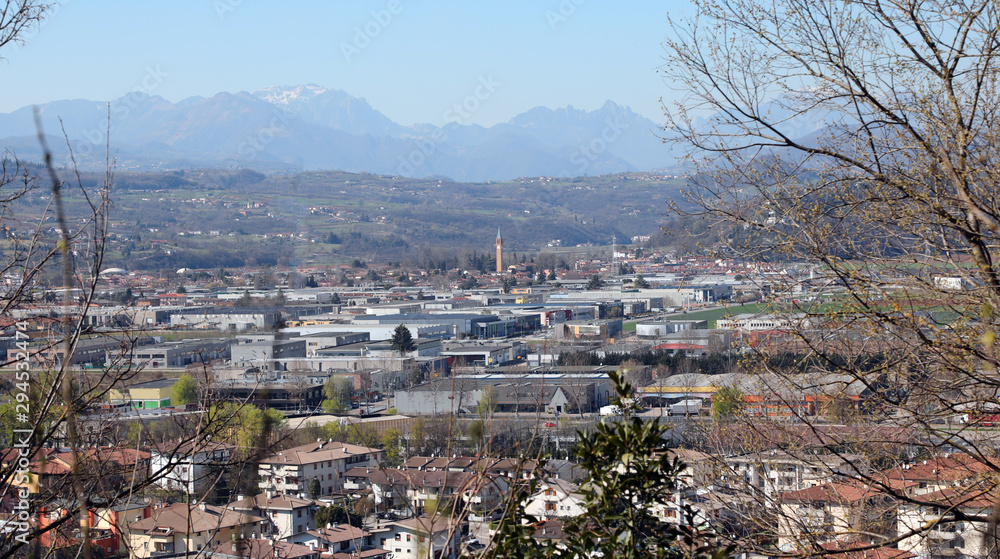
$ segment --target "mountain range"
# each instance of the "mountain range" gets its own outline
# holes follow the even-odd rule
[[[264,171],[302,171],[326,169],[417,177],[436,177],[462,181],[489,181],[531,176],[577,176],[670,168],[676,164],[668,145],[662,143],[663,130],[654,121],[610,101],[594,111],[537,107],[491,127],[462,123],[459,115],[443,126],[425,124],[399,125],[361,99],[339,90],[309,85],[289,87],[272,87],[257,92],[219,93],[208,98],[194,97],[172,103],[158,96],[134,92],[109,103],[84,100],[55,101],[38,106],[54,155],[62,162],[67,162],[67,139],[81,168],[103,168],[107,146],[117,157],[119,169],[158,170],[213,167],[249,168]],[[0,113],[0,144],[29,159],[40,156],[32,107],[25,107],[9,113]]]

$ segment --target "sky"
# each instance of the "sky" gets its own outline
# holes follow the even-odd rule
[[[609,99],[659,122],[663,120],[661,102],[678,94],[659,75],[669,16],[678,17],[691,10],[684,0],[610,2],[606,0],[509,0],[493,2],[438,0],[306,0],[290,2],[255,0],[100,0],[64,0],[55,6],[41,26],[25,35],[25,44],[0,50],[0,113],[59,99],[113,100],[137,89],[176,102],[192,96],[211,96],[220,92],[252,91],[275,85],[315,84],[365,98],[373,107],[403,126],[418,123],[444,124],[456,104],[477,107],[466,121],[487,126],[503,121],[534,107],[596,109]]]

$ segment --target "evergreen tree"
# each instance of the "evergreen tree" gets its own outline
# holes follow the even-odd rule
[[[390,344],[392,349],[402,355],[415,349],[415,345],[410,331],[405,325],[401,324],[395,328]]]
[[[595,275],[589,277],[585,289],[588,290],[598,290],[604,287],[604,281],[600,277],[600,276],[595,274]]]

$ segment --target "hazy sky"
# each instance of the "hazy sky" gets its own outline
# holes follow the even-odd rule
[[[0,112],[9,112],[23,106],[60,99],[112,100],[138,88],[175,102],[191,96],[209,96],[222,91],[251,91],[273,85],[316,84],[365,98],[375,108],[401,124],[420,122],[443,124],[449,107],[479,95],[469,121],[489,126],[536,106],[594,109],[610,99],[660,122],[660,98],[675,95],[659,75],[668,15],[677,16],[690,9],[683,0],[609,2],[605,0],[508,0],[501,2],[434,0],[328,0],[284,2],[257,0],[100,0],[64,0],[23,46],[6,48],[0,55]]]

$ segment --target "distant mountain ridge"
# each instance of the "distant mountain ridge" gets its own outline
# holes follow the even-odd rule
[[[361,99],[342,91],[311,84],[291,87],[276,86],[255,92],[219,93],[208,98],[192,97],[173,104],[159,96],[131,93],[110,103],[110,144],[124,168],[145,170],[202,167],[209,166],[291,171],[329,169],[419,177],[444,176],[459,181],[488,181],[530,176],[577,176],[669,168],[675,164],[669,148],[660,141],[661,128],[649,119],[610,101],[594,111],[537,107],[491,127],[450,123],[442,127],[428,124],[400,126]],[[44,131],[57,138],[64,128],[79,162],[85,167],[101,168],[107,140],[109,104],[86,100],[62,100],[40,105]],[[39,156],[32,109],[28,107],[0,115],[0,143],[27,158]],[[52,141],[57,156],[65,158],[65,140]]]

